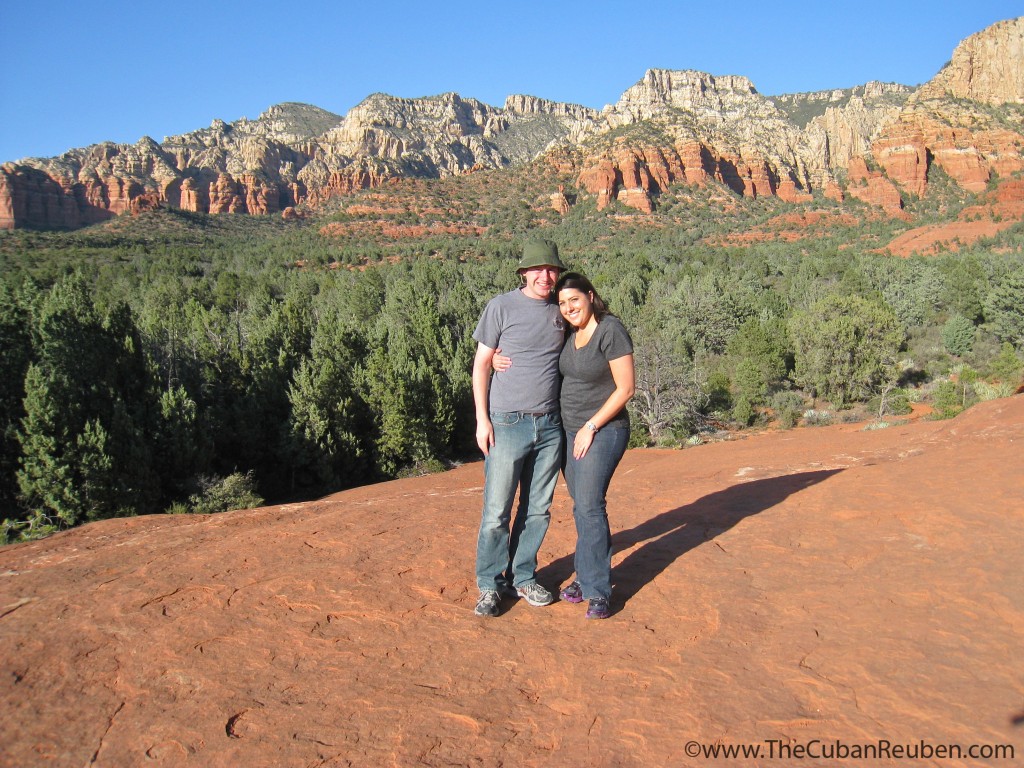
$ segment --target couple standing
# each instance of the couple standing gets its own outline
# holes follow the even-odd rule
[[[526,242],[518,269],[523,286],[488,301],[473,337],[478,343],[472,371],[477,423],[476,440],[485,457],[484,505],[477,546],[476,577],[480,595],[474,613],[484,616],[497,616],[502,595],[515,593],[536,607],[552,603],[553,594],[536,581],[537,554],[549,524],[550,508],[559,470],[564,469],[578,535],[575,557],[576,580],[561,591],[561,599],[575,603],[589,600],[587,618],[608,618],[611,593],[611,544],[605,497],[611,477],[625,451],[629,437],[629,421],[625,406],[634,393],[633,342],[619,320],[610,313],[586,276],[567,272],[554,244],[543,239]],[[518,488],[519,506],[513,522],[511,512]]]

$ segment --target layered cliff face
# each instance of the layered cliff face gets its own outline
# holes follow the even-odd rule
[[[510,96],[502,109],[451,94],[407,100],[376,93],[342,117],[305,104],[282,104],[271,108],[256,121],[214,122],[209,128],[165,139],[161,145],[146,137],[134,145],[104,144],[69,152],[57,158],[36,159],[0,166],[0,228],[70,229],[144,207],[164,204],[195,212],[273,214],[299,204],[319,204],[333,196],[380,185],[393,178],[450,176],[484,168],[499,168],[527,162],[580,126],[593,122],[599,113],[581,106],[556,103],[528,96]]]
[[[580,176],[580,185],[597,196],[601,208],[613,198],[645,210],[650,208],[653,196],[672,183],[701,184],[712,178],[745,196],[775,195],[793,203],[807,200],[815,190],[838,197],[837,175],[845,172],[849,159],[864,153],[884,122],[896,115],[912,89],[902,86],[873,83],[854,89],[768,98],[759,94],[748,79],[740,77],[715,77],[704,73],[651,70],[614,105],[605,109],[601,123],[578,135],[585,145],[586,162]]]
[[[451,93],[411,100],[375,93],[342,117],[306,104],[275,105],[256,120],[216,121],[208,128],[156,142],[146,137],[133,145],[101,144],[49,158],[0,165],[0,227],[73,228],[163,204],[199,212],[271,214],[410,176],[435,178],[524,164],[544,155],[602,207],[614,201],[645,211],[653,210],[659,194],[674,184],[705,184],[714,180],[745,196],[775,195],[790,202],[806,201],[816,192],[835,198],[854,196],[899,216],[906,194],[923,195],[931,168],[937,165],[967,190],[981,191],[993,177],[1024,170],[1024,18],[1002,22],[963,41],[939,75],[919,89],[875,82],[852,89],[763,97],[746,77],[651,69],[614,104],[601,111],[522,95],[509,96],[501,109]]]
[[[600,208],[614,199],[644,211],[650,211],[656,194],[671,183],[703,183],[713,178],[745,196],[775,195],[792,202],[807,200],[814,191],[835,198],[852,196],[900,216],[906,195],[924,195],[930,169],[937,165],[966,190],[980,193],[995,175],[1004,177],[1024,169],[1024,68],[1024,18],[998,23],[959,44],[950,63],[931,81],[915,91],[905,86],[874,82],[852,89],[764,98],[745,77],[713,77],[704,73],[652,70],[602,114],[601,122],[573,135],[585,147],[579,185],[596,196]]]
[[[926,190],[930,167],[939,166],[962,187],[972,192],[982,192],[990,180],[1024,170],[1024,37],[1023,17],[999,23],[963,41],[956,49],[950,62],[930,81],[913,94],[898,115],[885,125],[871,146],[871,153],[888,178],[910,193],[920,195]]]
[[[214,213],[235,212],[262,214],[280,211],[282,206],[294,204],[303,191],[297,187],[297,173],[309,160],[315,137],[342,118],[309,105],[286,104],[273,107],[255,121],[243,119],[231,124],[216,119],[209,128],[165,139],[162,145],[147,137],[132,145],[106,143],[69,151],[57,158],[29,160],[0,166],[0,228],[22,226],[44,229],[71,229],[117,215],[163,204],[188,210]]]
[[[1020,104],[1024,102],[1024,17],[999,22],[969,37],[957,46],[949,63],[928,83],[921,88],[917,96],[921,100],[948,97],[967,99],[992,106],[998,106],[1009,103]]]

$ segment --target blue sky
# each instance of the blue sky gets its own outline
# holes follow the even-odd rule
[[[132,144],[146,134],[156,140],[205,127],[215,119],[255,118],[273,104],[290,101],[307,102],[342,115],[374,91],[414,98],[451,91],[500,107],[508,94],[522,93],[599,108],[613,103],[650,68],[683,69],[747,76],[764,95],[849,87],[874,80],[915,85],[931,79],[961,40],[995,22],[1024,14],[1021,0],[969,0],[965,2],[767,2],[573,1],[432,2],[294,0],[274,3],[257,0],[104,1],[54,0],[46,4],[0,0],[0,162],[31,156],[48,157],[106,140]]]

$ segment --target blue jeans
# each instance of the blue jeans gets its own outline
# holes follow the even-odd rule
[[[577,543],[574,561],[577,579],[582,588],[584,598],[611,598],[611,537],[606,508],[606,495],[612,475],[624,454],[629,438],[629,429],[607,427],[597,432],[586,455],[580,461],[573,458],[573,446],[576,432],[566,432],[565,476],[568,489],[574,503],[573,512],[577,533]]]
[[[484,502],[477,547],[476,578],[479,589],[500,591],[507,586],[523,586],[535,582],[538,552],[549,525],[551,504],[561,462],[563,435],[561,419],[558,414],[503,413],[490,413],[495,442],[485,460]],[[511,512],[518,488],[519,503],[514,523],[510,526]]]

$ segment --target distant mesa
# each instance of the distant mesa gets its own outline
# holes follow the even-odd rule
[[[908,195],[922,196],[936,166],[968,192],[983,191],[993,177],[1005,177],[1024,170],[1024,129],[1019,110],[1006,108],[1024,103],[1024,17],[999,22],[963,41],[935,78],[919,87],[872,82],[854,88],[770,97],[760,94],[747,77],[651,69],[614,104],[600,111],[525,95],[511,95],[500,109],[454,93],[411,99],[373,93],[343,117],[310,105],[289,102],[273,106],[255,120],[215,121],[207,128],[157,141],[146,137],[131,145],[108,142],[73,150],[54,158],[35,158],[0,165],[0,228],[72,229],[163,205],[195,212],[268,215],[316,208],[330,199],[404,178],[440,178],[542,162],[602,208],[614,202],[645,213],[655,209],[659,195],[672,185],[720,184],[743,197],[775,196],[789,203],[808,202],[817,193],[836,199],[854,198],[899,217]],[[552,209],[565,212],[569,199],[552,197]]]

